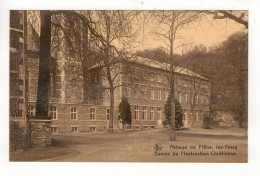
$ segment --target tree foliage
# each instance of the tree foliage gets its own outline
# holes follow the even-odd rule
[[[248,33],[245,31],[241,31],[233,34],[229,36],[227,40],[216,46],[211,48],[207,51],[204,46],[195,46],[192,50],[185,54],[184,59],[184,63],[190,62],[186,64],[187,68],[207,78],[211,81],[211,88],[210,107],[212,115],[217,111],[223,111],[231,113],[240,124],[247,121],[247,97],[248,65]]]
[[[183,125],[183,121],[182,123],[183,117],[183,111],[180,103],[176,100],[175,103],[175,129],[179,130],[181,126],[182,127]],[[165,105],[164,111],[165,117],[166,118],[164,122],[163,121],[164,126],[167,125],[171,126],[172,122],[171,113],[171,100],[169,96]]]
[[[207,114],[203,114],[203,117],[202,128],[207,129],[209,129],[211,124],[211,119]]]
[[[120,105],[119,103],[118,110],[119,114],[118,118],[122,123],[123,125],[127,124],[131,125],[132,121],[131,116],[131,110],[130,105],[127,98],[126,97],[122,97],[121,100]]]

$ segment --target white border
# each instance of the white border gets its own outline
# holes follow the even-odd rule
[[[190,0],[122,0],[93,0],[89,1],[83,0],[54,0],[50,1],[44,0],[40,1],[32,0],[0,0],[0,39],[1,71],[0,82],[2,83],[0,87],[1,97],[0,101],[1,105],[0,142],[0,175],[6,176],[13,175],[36,175],[40,176],[53,175],[58,175],[69,176],[77,174],[86,175],[138,175],[175,175],[173,174],[199,176],[208,175],[213,176],[226,175],[234,175],[238,176],[253,175],[260,175],[260,154],[259,107],[260,90],[259,73],[259,46],[260,36],[259,19],[260,15],[259,11],[259,1],[255,0],[196,0],[198,1]],[[9,142],[8,133],[9,120],[8,116],[9,108],[9,86],[9,42],[9,9],[89,9],[135,9],[139,10],[144,9],[160,9],[164,10],[171,9],[198,9],[205,10],[224,9],[249,10],[249,85],[249,143],[249,164],[224,164],[226,163],[214,164],[210,163],[206,164],[168,163],[8,163]]]

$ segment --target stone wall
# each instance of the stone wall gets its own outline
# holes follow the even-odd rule
[[[28,145],[29,147],[36,148],[50,147],[52,139],[51,138],[51,120],[32,119],[28,120],[28,140],[29,138]]]

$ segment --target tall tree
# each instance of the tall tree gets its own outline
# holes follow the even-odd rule
[[[232,85],[233,89],[232,88],[230,93],[234,94],[233,98],[236,100],[229,98],[231,104],[232,103],[231,109],[235,116],[236,116],[239,123],[239,127],[242,127],[242,123],[247,120],[247,102],[248,98],[247,97],[248,83],[247,85],[248,79],[248,33],[246,32],[237,32],[229,37],[223,44],[223,49],[222,56],[221,56],[227,64],[229,64],[232,68],[232,72],[230,75],[230,81],[233,86]]]
[[[198,73],[204,75],[203,69],[208,66],[207,62],[205,62],[205,57],[208,57],[207,51],[205,46],[201,45],[197,45],[199,46],[196,46],[183,57],[183,65],[191,70],[190,75],[191,75],[190,80],[191,85],[190,90],[190,97],[191,115],[192,113],[191,120],[191,126],[194,127],[195,123],[195,110],[196,106],[200,103],[200,99],[204,101],[204,95],[205,97],[208,93],[208,89],[202,88],[207,84],[205,81],[206,78],[199,76],[202,78],[200,78],[195,74]],[[202,60],[203,64],[202,63],[198,63],[199,60]],[[210,96],[206,98],[209,100]]]
[[[174,122],[175,120],[175,86],[176,82],[175,78],[175,74],[177,66],[181,63],[181,58],[178,58],[174,57],[174,50],[181,46],[176,46],[176,40],[181,38],[178,36],[178,32],[192,22],[197,19],[198,15],[198,13],[194,11],[176,11],[172,10],[174,11],[157,11],[152,15],[156,16],[154,18],[157,24],[157,28],[155,30],[155,34],[156,34],[164,40],[166,45],[167,45],[167,49],[169,56],[169,62],[170,66],[167,70],[171,73],[167,75],[166,75],[169,83],[170,89],[171,109],[172,121]],[[172,122],[170,136],[170,140],[176,140],[175,127],[175,123],[173,123]]]
[[[40,19],[41,23],[40,30],[40,42],[39,61],[39,65],[38,86],[37,96],[36,107],[36,117],[39,118],[48,118],[48,106],[49,100],[50,80],[50,60],[51,40],[51,16],[50,11],[40,11]]]
[[[114,11],[97,11],[93,12],[93,17],[98,21],[97,26],[99,35],[102,36],[103,39],[98,46],[100,50],[99,49],[99,54],[97,58],[96,58],[102,68],[102,72],[101,74],[106,80],[108,85],[103,87],[104,89],[108,91],[110,107],[110,111],[109,128],[108,132],[113,132],[114,124],[114,93],[115,89],[123,85],[118,85],[116,81],[118,77],[122,72],[115,71],[115,67],[118,62],[123,59],[127,59],[127,51],[126,49],[131,47],[131,43],[134,37],[136,32],[134,31],[132,26],[132,22],[135,17],[135,12],[127,11],[118,11],[112,10]]]
[[[213,19],[229,19],[234,21],[245,26],[246,29],[248,29],[248,11],[241,11],[225,10],[217,10],[213,11],[203,11],[208,14],[214,14]]]
[[[81,59],[83,64],[83,73],[85,73],[87,68],[86,66],[87,60],[90,60],[89,55],[86,54],[88,50],[88,41],[86,33],[89,33],[101,42],[104,39],[95,30],[92,25],[92,21],[88,19],[88,16],[77,11],[51,11],[47,11],[40,11],[40,40],[39,63],[38,88],[37,94],[36,109],[36,116],[41,117],[48,118],[48,107],[50,92],[50,70],[51,68],[50,63],[51,55],[55,56],[55,52],[59,51],[64,46],[61,41],[65,38],[66,42],[66,49],[69,49],[70,53],[73,53]],[[59,34],[59,30],[55,30],[58,28],[64,33],[63,38]],[[66,28],[65,24],[74,31],[70,31]]]

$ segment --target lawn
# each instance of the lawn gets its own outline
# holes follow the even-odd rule
[[[75,161],[80,162],[162,162],[247,162],[247,139],[242,135],[243,130],[238,129],[237,132],[234,128],[235,133],[230,132],[222,135],[217,135],[216,131],[220,130],[222,134],[224,129],[212,129],[209,131],[199,131],[202,129],[194,129],[177,132],[177,141],[169,141],[169,130],[165,128],[160,128],[158,129],[154,129],[139,131],[128,131],[120,133],[111,134],[105,133],[84,134],[66,135],[58,135],[52,136],[55,142],[54,147],[49,150],[50,153],[55,153],[50,151],[57,151],[56,153],[61,152],[64,156],[68,154],[70,156],[64,157],[55,157],[54,159],[42,160],[40,161],[67,161],[71,162]],[[219,153],[220,152],[232,154],[232,156],[225,156],[211,155],[211,152]],[[162,148],[161,150],[157,150],[154,148],[155,144],[159,144]],[[199,156],[193,156],[195,153],[203,153]],[[48,149],[42,149],[44,152],[48,152]],[[188,156],[190,152],[193,152],[192,156]],[[217,150],[216,146],[217,144],[219,148]],[[206,153],[210,155],[201,155]],[[192,148],[196,146],[196,150]],[[237,146],[237,150],[233,148]],[[175,156],[172,155],[175,151]],[[210,136],[206,133],[209,132]],[[219,147],[225,147],[222,149]]]

